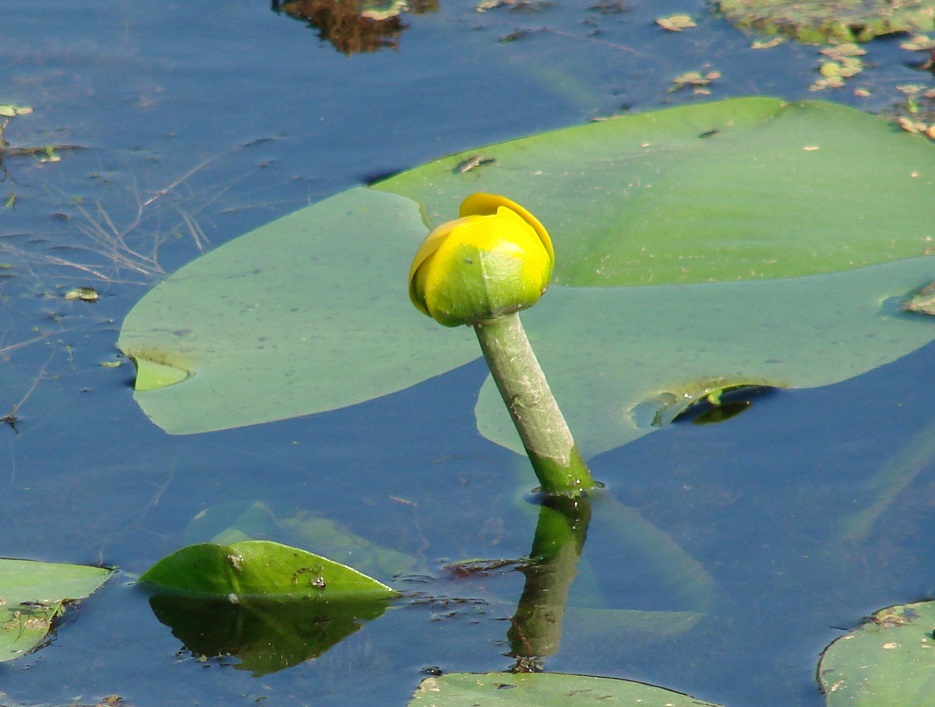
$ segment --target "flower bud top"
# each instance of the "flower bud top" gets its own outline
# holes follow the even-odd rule
[[[501,196],[479,193],[467,197],[461,206],[461,218],[440,225],[428,235],[414,258],[409,275],[409,295],[416,308],[446,326],[468,325],[528,307],[535,303],[548,287],[554,262],[554,252],[547,232],[537,219],[522,207]]]

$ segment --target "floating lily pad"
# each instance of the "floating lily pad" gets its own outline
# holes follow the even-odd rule
[[[793,388],[818,387],[840,382],[892,361],[935,339],[935,328],[926,317],[900,311],[902,296],[930,278],[935,262],[928,258],[917,258],[848,272],[781,280],[633,288],[554,288],[539,305],[522,314],[535,350],[582,452],[589,457],[630,442],[664,425],[689,403],[706,396],[710,391],[741,385]],[[475,411],[479,431],[488,438],[521,454],[523,447],[491,378],[483,384]]]
[[[11,660],[34,650],[45,640],[50,630],[52,621],[62,610],[66,603],[80,600],[89,596],[107,581],[113,572],[107,569],[87,566],[6,559],[0,559],[0,662]]]
[[[462,197],[475,190],[503,194],[526,207],[548,228],[556,250],[555,284],[589,287],[664,285],[786,278],[840,271],[926,254],[934,237],[932,191],[935,186],[935,147],[922,138],[898,134],[886,120],[843,106],[817,101],[790,103],[768,98],[743,98],[644,113],[533,136],[451,156],[408,171],[374,186],[378,189],[399,193],[422,204],[431,228],[454,217]],[[471,154],[482,154],[496,162],[472,174],[452,174],[452,168]]]
[[[935,28],[935,3],[930,0],[904,0],[897,2],[885,0],[800,0],[793,2],[778,0],[719,0],[719,8],[728,20],[739,27],[790,36],[804,42],[814,44],[837,41],[867,41],[877,36],[905,32],[928,32]]]
[[[530,336],[582,450],[591,456],[654,430],[660,411],[724,386],[750,384],[780,387],[826,386],[896,359],[935,338],[929,323],[883,304],[929,282],[935,263],[926,258],[935,234],[935,146],[858,110],[822,102],[787,103],[769,98],[745,98],[628,116],[480,148],[420,166],[369,188],[350,190],[263,227],[190,264],[151,291],[126,317],[118,346],[131,356],[175,367],[191,376],[174,386],[135,393],[145,412],[166,431],[184,435],[334,409],[393,392],[464,364],[480,354],[469,329],[446,330],[412,309],[405,292],[409,262],[428,229],[454,217],[462,197],[476,190],[503,194],[529,208],[548,228],[556,248],[555,284],[542,301],[523,315]],[[514,433],[488,383],[478,405],[478,428],[496,442],[520,451]],[[480,155],[486,164],[469,172],[458,168]]]
[[[206,543],[187,546],[164,558],[142,575],[140,581],[160,592],[229,600],[236,603],[251,599],[269,599],[314,600],[321,603],[370,601],[393,598],[397,592],[351,568],[306,551],[269,541],[249,540],[226,545]]]
[[[935,641],[932,636],[935,625],[935,602],[928,601],[890,607],[874,613],[862,626],[831,643],[824,652],[819,665],[818,676],[829,707],[877,707],[881,705],[922,705],[931,703],[935,682],[932,665],[935,660]]]
[[[138,364],[136,399],[158,425],[170,433],[181,434],[237,427],[334,409],[395,392],[473,360],[479,353],[469,330],[445,331],[410,307],[404,284],[412,256],[426,233],[416,203],[398,196],[361,188],[353,189],[277,221],[195,260],[150,292],[125,318],[118,346]]]
[[[422,680],[408,705],[430,705],[434,707],[460,707],[464,705],[482,705],[486,707],[526,705],[536,705],[542,707],[572,705],[639,705],[643,707],[717,707],[711,703],[702,701],[684,694],[638,682],[616,679],[553,673],[497,673],[475,674],[454,673]]]
[[[140,581],[154,591],[149,602],[158,619],[192,652],[205,657],[234,656],[240,659],[239,667],[260,675],[282,669],[315,657],[360,628],[363,622],[381,616],[397,592],[353,569],[317,555],[274,542],[246,540],[226,545],[209,543],[187,546],[160,561],[141,576]]]

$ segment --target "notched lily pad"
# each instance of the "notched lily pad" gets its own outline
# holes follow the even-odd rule
[[[358,187],[282,218],[198,258],[153,289],[126,316],[117,347],[136,360],[144,377],[137,382],[135,399],[158,426],[173,434],[187,434],[266,422],[335,409],[401,390],[480,356],[470,330],[446,331],[412,309],[406,296],[405,280],[413,254],[427,233],[416,203],[400,196]],[[176,373],[150,364],[161,364],[180,369]],[[183,384],[153,389],[184,380]]]
[[[134,365],[136,370],[134,389],[140,392],[164,388],[186,380],[193,374],[179,365],[171,362],[173,358],[172,354],[154,351],[147,352],[130,350],[126,353]]]
[[[935,655],[935,640],[932,635],[935,624],[935,602],[928,601],[889,607],[876,612],[860,627],[831,643],[822,654],[817,675],[829,707],[877,707],[881,705],[921,705],[930,703],[933,694]]]

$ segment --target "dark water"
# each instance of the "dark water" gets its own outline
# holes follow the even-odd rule
[[[122,316],[154,281],[200,253],[283,214],[355,184],[447,153],[625,110],[643,110],[704,98],[668,91],[670,79],[684,71],[718,69],[712,98],[758,93],[806,99],[817,58],[813,48],[790,45],[752,53],[749,38],[707,13],[704,2],[627,2],[625,12],[600,12],[589,2],[478,14],[469,2],[445,3],[435,11],[409,15],[395,47],[345,56],[310,27],[260,2],[206,3],[1,3],[0,101],[31,105],[35,113],[11,120],[4,137],[16,147],[60,143],[61,162],[46,165],[34,155],[4,158],[0,197],[16,202],[0,212],[0,286],[0,415],[16,412],[16,428],[0,426],[0,556],[117,566],[122,571],[106,588],[66,616],[51,646],[0,668],[3,704],[61,704],[119,694],[133,704],[405,704],[427,665],[454,672],[506,669],[506,628],[522,587],[522,575],[508,572],[451,585],[438,567],[445,561],[477,557],[518,558],[529,551],[536,511],[521,499],[533,482],[521,460],[475,435],[472,410],[485,370],[479,362],[383,400],[310,418],[193,437],[168,437],[146,420],[131,398],[129,367],[108,368]],[[567,639],[548,669],[640,679],[732,705],[820,705],[813,667],[822,647],[868,612],[935,592],[927,522],[935,494],[924,470],[858,547],[830,543],[843,517],[870,502],[861,485],[935,420],[935,407],[924,386],[935,350],[929,346],[892,365],[835,387],[770,395],[727,424],[708,426],[677,425],[593,460],[594,475],[703,564],[720,588],[714,609],[685,635],[643,643],[597,640],[566,625]],[[427,591],[486,600],[449,610],[430,603],[402,603],[315,661],[257,679],[223,661],[199,662],[156,620],[132,578],[183,544],[185,527],[199,511],[222,503],[263,501],[281,518],[304,510],[339,521],[355,532],[415,556],[435,579]],[[640,567],[628,566],[609,513],[596,503],[577,600],[596,589],[613,608],[666,609]],[[861,99],[847,89],[820,96],[879,111],[899,99],[894,86],[925,78],[903,65],[893,40],[872,45],[878,66],[861,81],[875,90]],[[679,35],[664,33],[651,20],[676,11],[693,13],[701,27]],[[96,304],[61,299],[77,285],[93,285],[103,296]],[[118,234],[137,255],[111,249]]]

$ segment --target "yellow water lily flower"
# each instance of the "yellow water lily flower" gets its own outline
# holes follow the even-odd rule
[[[409,295],[415,307],[445,326],[469,325],[530,307],[548,289],[554,264],[554,252],[550,237],[540,222],[523,207],[502,196],[476,192],[465,199],[460,208],[460,218],[438,226],[428,235],[415,256],[409,274]]]

